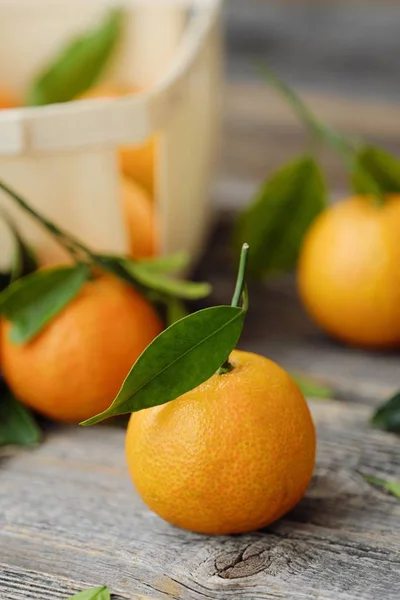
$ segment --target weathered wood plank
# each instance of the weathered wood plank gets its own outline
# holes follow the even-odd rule
[[[205,598],[231,598],[249,600],[276,598],[350,600],[374,600],[379,597],[395,600],[400,582],[400,504],[396,499],[372,487],[362,479],[360,472],[400,480],[400,458],[398,437],[371,430],[366,423],[370,408],[361,405],[347,406],[339,402],[314,402],[312,408],[319,434],[318,465],[314,479],[306,497],[292,513],[266,530],[249,535],[214,538],[181,531],[170,526],[148,512],[134,492],[125,468],[123,452],[124,434],[122,430],[104,427],[87,430],[75,428],[55,428],[44,445],[31,452],[9,450],[0,473],[0,563],[14,566],[0,568],[0,597],[6,600],[44,599],[48,590],[57,592],[56,597],[85,585],[106,583],[123,598],[136,594],[158,598],[200,599]]]
[[[92,586],[86,582],[79,583],[71,582],[66,579],[45,573],[38,573],[34,571],[0,564],[0,584],[1,598],[5,600],[24,600],[28,599],[43,600],[61,600]],[[129,596],[131,600],[154,600],[154,597],[139,595]],[[113,600],[125,600],[128,596],[113,595]]]
[[[231,0],[226,6],[226,33],[228,48],[228,71],[231,77],[254,78],[256,74],[253,61],[263,58],[291,80],[311,88],[324,89],[328,92],[369,97],[398,99],[400,94],[398,54],[400,50],[398,31],[400,22],[400,8],[398,2],[385,0],[330,0],[322,2],[307,0],[286,1],[278,0]]]

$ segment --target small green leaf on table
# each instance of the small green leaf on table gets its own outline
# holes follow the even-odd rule
[[[74,595],[66,600],[110,600],[111,596],[110,590],[105,586],[101,586],[99,587],[95,587],[85,590]]]
[[[44,105],[69,101],[81,95],[95,84],[103,73],[121,37],[124,13],[121,9],[114,9],[109,12],[99,26],[77,37],[65,46],[55,58],[38,76],[33,82],[29,90],[26,103],[31,106]]]
[[[325,399],[332,399],[334,396],[334,390],[331,388],[324,385],[320,382],[312,377],[301,373],[296,372],[294,373],[290,373],[292,378],[296,383],[300,389],[303,394],[308,397],[314,398]]]
[[[353,187],[357,193],[366,194],[375,194],[374,190],[378,189],[381,194],[400,193],[400,161],[389,153],[378,147],[370,146],[362,146],[356,151],[353,167],[352,181]]]
[[[83,425],[90,425],[101,421],[111,416],[132,412],[166,403],[193,389],[211,377],[224,362],[236,345],[242,330],[246,312],[241,308],[230,306],[218,306],[199,311],[176,322],[158,336],[145,350],[136,362],[125,380],[120,391],[112,404],[106,411],[84,422]]]
[[[254,201],[240,216],[235,230],[235,241],[237,245],[247,240],[250,246],[249,257],[249,269],[251,274],[259,276],[287,271],[295,267],[304,235],[314,219],[326,207],[326,196],[323,176],[316,162],[312,158],[305,156],[277,171],[260,189]]]
[[[13,395],[6,387],[4,383],[0,383],[0,446],[11,445],[20,445],[25,446],[37,444],[41,438],[41,432],[31,414]]]
[[[11,338],[14,343],[24,343],[29,341],[63,309],[78,293],[91,274],[87,265],[80,264],[72,267],[61,267],[36,272],[16,281],[0,294],[0,313],[12,322]]]
[[[400,391],[391,398],[380,406],[374,413],[371,420],[372,425],[377,428],[386,431],[400,434]]]
[[[392,482],[381,479],[370,475],[362,474],[363,478],[369,483],[373,485],[381,488],[388,492],[394,496],[400,499],[400,482]]]

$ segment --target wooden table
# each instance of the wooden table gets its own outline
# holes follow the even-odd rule
[[[335,386],[337,400],[314,400],[309,403],[318,429],[318,459],[313,481],[304,499],[291,513],[267,529],[243,536],[209,537],[177,530],[148,511],[137,497],[127,474],[124,458],[124,430],[104,425],[89,429],[55,426],[48,431],[46,442],[35,450],[7,449],[0,456],[0,600],[61,600],[84,587],[106,583],[115,593],[115,599],[250,600],[279,599],[312,600],[398,600],[400,589],[400,501],[368,484],[361,476],[367,474],[394,480],[400,480],[400,442],[397,436],[371,429],[368,423],[372,408],[399,385],[399,355],[367,354],[345,348],[326,339],[306,318],[295,296],[291,277],[275,284],[250,286],[251,306],[241,347],[269,355],[288,367],[315,374]],[[232,286],[226,254],[227,221],[220,223],[198,275],[206,271],[214,285],[214,302],[227,302]]]
[[[350,350],[325,338],[308,320],[296,298],[292,277],[251,286],[251,306],[241,347],[271,356],[286,367],[316,375],[334,387],[336,400],[314,400],[309,403],[318,429],[318,457],[315,475],[306,496],[290,514],[267,529],[243,536],[207,537],[177,530],[150,513],[136,496],[126,470],[124,458],[124,430],[105,426],[88,429],[54,426],[48,432],[45,443],[34,450],[3,449],[0,454],[0,600],[60,600],[88,586],[107,584],[118,599],[247,600],[281,599],[298,600],[397,600],[400,596],[400,501],[368,484],[362,476],[368,474],[387,479],[400,480],[400,440],[396,436],[371,429],[368,422],[372,409],[400,386],[400,358],[398,354],[376,354]],[[228,87],[224,149],[214,196],[221,213],[218,225],[197,274],[214,283],[213,303],[228,303],[233,283],[227,240],[234,208],[244,203],[265,173],[304,147],[303,131],[271,94],[258,85],[238,83]],[[345,128],[350,128],[395,148],[400,149],[399,107],[380,100],[369,102],[312,94],[307,96],[320,114]],[[334,158],[328,154],[323,158],[336,192],[340,194],[346,183]]]

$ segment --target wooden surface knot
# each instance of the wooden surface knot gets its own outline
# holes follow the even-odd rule
[[[248,577],[268,569],[271,564],[271,557],[269,553],[266,549],[264,543],[261,541],[247,545],[243,550],[236,552],[225,553],[218,556],[215,561],[216,575],[221,578],[226,579],[234,579]]]

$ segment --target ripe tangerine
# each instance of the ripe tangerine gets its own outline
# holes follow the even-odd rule
[[[200,386],[169,403],[133,413],[130,419],[126,439],[126,453],[129,470],[138,493],[151,510],[174,525],[201,533],[214,534],[240,533],[263,527],[285,514],[301,499],[311,479],[315,460],[315,431],[307,404],[297,386],[284,370],[275,363],[259,355],[234,350],[230,358],[233,370],[223,375],[217,374]]]
[[[132,287],[112,276],[101,276],[85,284],[79,295],[41,331],[36,337],[26,344],[14,344],[9,337],[11,323],[3,322],[1,330],[1,350],[3,374],[9,386],[17,398],[36,411],[54,420],[70,423],[77,423],[107,408],[117,393],[132,365],[144,349],[162,331],[162,323],[151,304]]]

